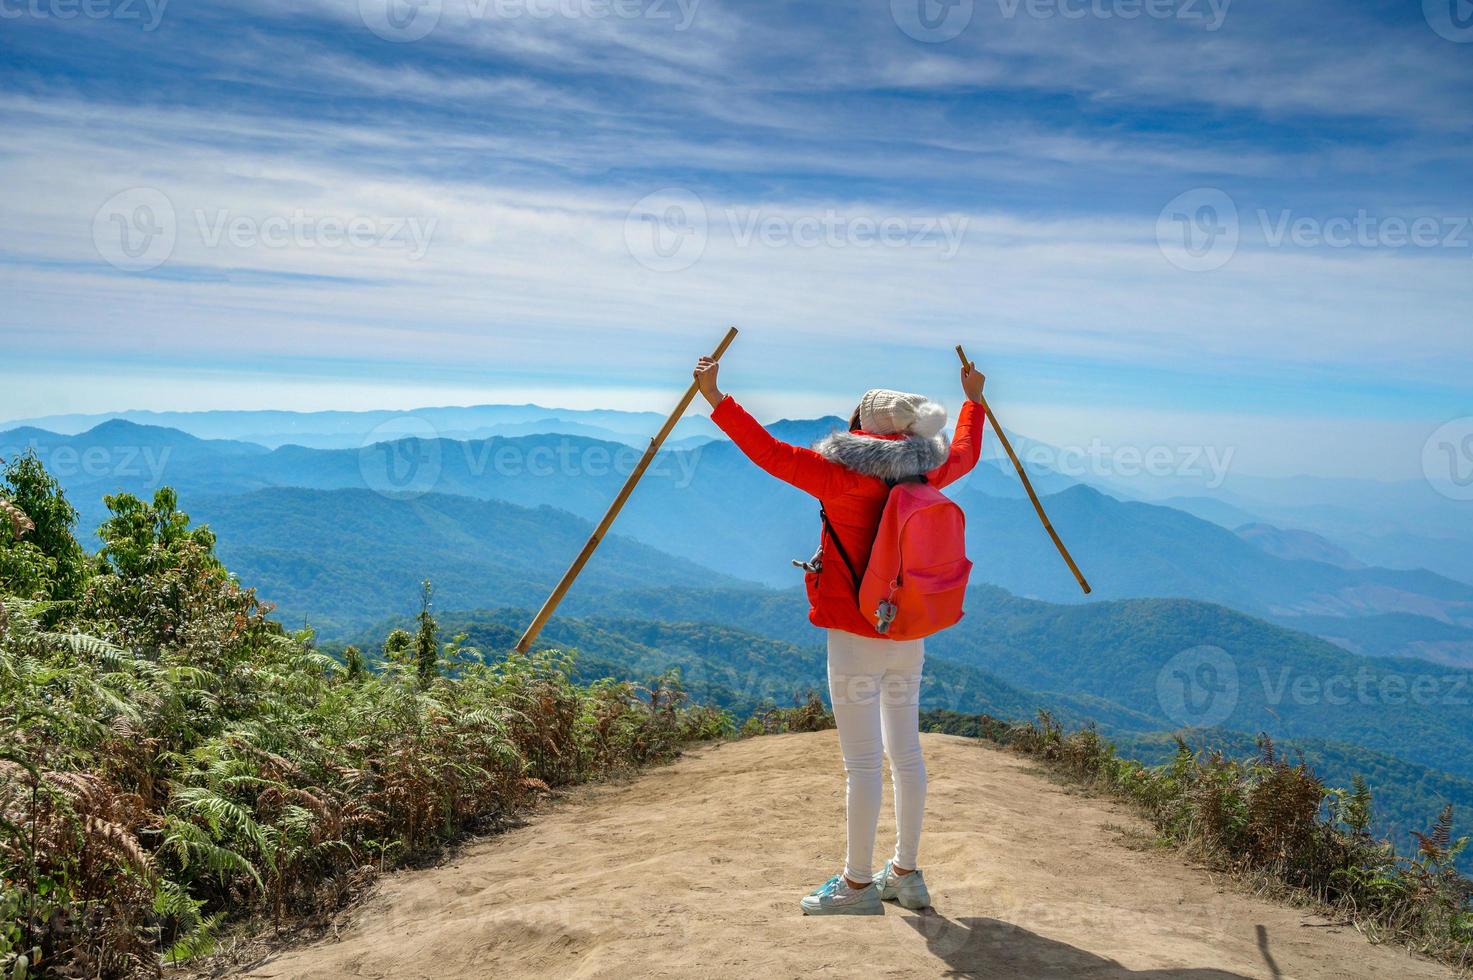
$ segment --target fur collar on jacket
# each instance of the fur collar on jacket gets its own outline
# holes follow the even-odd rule
[[[925,474],[945,462],[949,451],[947,438],[943,433],[929,438],[912,435],[897,438],[876,436],[860,432],[834,432],[814,445],[814,450],[826,458],[858,473],[889,481],[903,480]]]

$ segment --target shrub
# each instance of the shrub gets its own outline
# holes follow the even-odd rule
[[[432,852],[465,831],[493,827],[550,789],[671,758],[690,739],[723,737],[733,729],[725,713],[689,706],[676,673],[640,685],[604,682],[581,688],[568,679],[572,656],[555,651],[497,658],[438,641],[425,590],[418,637],[394,635],[384,645],[396,658],[370,666],[359,652],[347,667],[315,649],[310,631],[290,635],[219,564],[208,529],[190,527],[170,492],[161,491],[150,505],[125,495],[107,500],[114,515],[101,532],[106,545],[77,602],[11,593],[0,602],[0,969],[14,978],[45,973],[110,977],[159,973],[161,963],[208,953],[226,922],[259,914],[276,923],[317,920],[341,905],[388,864]],[[2,513],[6,535],[29,533],[29,516],[11,503]],[[16,586],[0,565],[0,595]]]
[[[814,732],[835,728],[833,715],[818,692],[810,690],[799,704],[790,708],[779,708],[769,700],[757,709],[742,726],[741,734],[746,737],[794,732]]]

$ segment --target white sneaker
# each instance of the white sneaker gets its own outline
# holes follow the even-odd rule
[[[800,906],[805,915],[883,915],[883,908],[879,893],[873,882],[859,889],[852,888],[843,880],[842,875],[836,875],[800,901]]]
[[[930,906],[931,902],[921,871],[917,869],[906,875],[901,876],[894,873],[893,862],[888,861],[874,882],[882,900],[896,900],[903,907],[914,910],[919,910]]]

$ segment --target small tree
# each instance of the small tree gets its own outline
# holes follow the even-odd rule
[[[431,604],[433,589],[430,580],[424,580],[421,589],[421,609],[417,617],[418,629],[414,639],[415,665],[421,683],[427,683],[438,674],[439,658],[438,624],[431,613]]]
[[[386,638],[383,647],[383,656],[385,661],[395,663],[403,663],[406,659],[406,653],[414,643],[414,637],[408,632],[401,628],[394,628]]]
[[[128,493],[105,496],[104,501],[112,516],[98,528],[98,535],[105,543],[100,555],[105,564],[104,571],[124,577],[140,576],[185,564],[184,554],[197,548],[204,566],[224,570],[214,553],[215,537],[207,526],[190,527],[190,516],[178,509],[178,494],[169,486],[157,490],[150,504]]]
[[[97,529],[104,546],[99,555],[100,567],[84,597],[82,612],[89,618],[109,625],[109,638],[126,645],[140,645],[152,648],[181,647],[202,643],[221,649],[260,621],[264,611],[252,591],[240,589],[214,554],[215,537],[207,526],[191,527],[188,515],[178,510],[176,492],[166,487],[157,491],[151,503],[125,493],[103,498],[112,516]]]
[[[344,652],[344,661],[348,679],[354,681],[361,679],[366,673],[366,661],[361,650],[354,645],[348,645]]]
[[[74,536],[78,513],[70,504],[58,482],[48,472],[32,450],[6,464],[0,496],[8,501],[5,518],[0,521],[0,580],[10,592],[36,597],[67,600],[80,598],[85,588],[90,572],[89,558]]]

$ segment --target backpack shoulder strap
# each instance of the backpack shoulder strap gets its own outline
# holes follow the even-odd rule
[[[828,517],[825,510],[821,507],[820,512],[821,520],[829,538],[834,544],[839,555],[850,575],[857,595],[861,586],[861,578]]]

